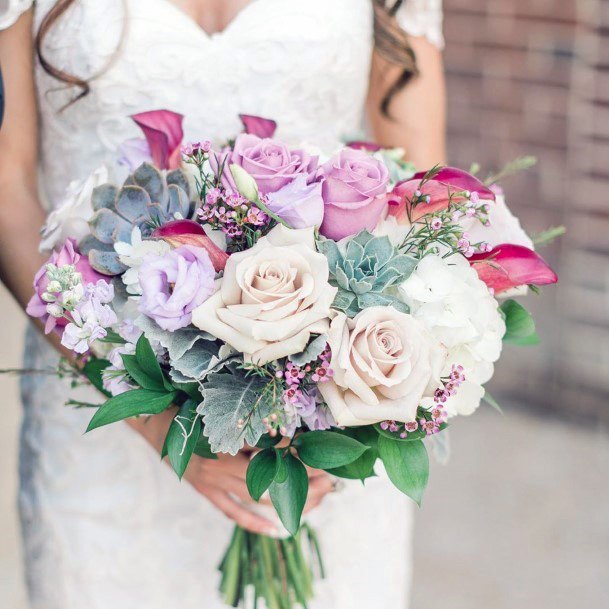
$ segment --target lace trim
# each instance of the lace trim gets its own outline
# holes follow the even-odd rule
[[[412,36],[422,36],[426,38],[433,44],[440,49],[444,48],[445,43],[442,30],[443,17],[442,0],[405,0],[396,17],[398,22],[405,31]]]

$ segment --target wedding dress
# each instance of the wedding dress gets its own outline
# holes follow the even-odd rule
[[[255,0],[245,7],[223,32],[209,35],[169,0],[80,0],[60,19],[45,40],[46,55],[59,69],[92,79],[90,95],[59,112],[72,95],[38,66],[36,72],[40,112],[41,191],[50,206],[58,204],[71,180],[83,178],[103,162],[115,160],[117,147],[124,139],[140,135],[128,116],[145,110],[165,108],[184,113],[186,139],[223,139],[240,131],[239,112],[271,117],[279,122],[278,136],[295,143],[305,140],[323,145],[357,133],[362,120],[372,46],[372,4],[370,0]],[[82,435],[92,411],[64,406],[73,393],[68,382],[50,376],[26,376],[23,381],[24,419],[21,444],[20,501],[28,588],[34,609],[220,609],[225,605],[217,598],[217,565],[234,525],[163,464],[144,440],[124,424]],[[364,488],[357,482],[330,496],[310,518],[319,530],[329,578],[318,584],[314,609],[393,609],[406,608],[410,577],[411,510],[408,501],[383,478],[375,478]],[[410,34],[427,36],[435,44],[442,45],[440,0],[407,0],[398,20]],[[58,357],[36,332],[28,332],[25,368],[54,367]],[[0,0],[0,29],[8,27],[32,4],[32,0]],[[38,0],[33,7],[36,28],[55,0]],[[79,399],[100,402],[94,391],[80,389]]]

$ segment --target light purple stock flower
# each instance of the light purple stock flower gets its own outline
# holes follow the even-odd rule
[[[323,235],[337,241],[345,237],[356,234],[365,229],[372,231],[375,227],[383,210],[387,205],[388,197],[387,188],[389,181],[389,170],[382,161],[361,150],[345,148],[321,167],[318,175],[323,179],[322,193],[325,204],[324,219],[320,231]]]
[[[192,311],[213,294],[215,273],[214,268],[205,249],[198,247],[185,245],[169,251],[162,256],[152,255],[146,256],[139,270],[139,279],[142,290],[142,296],[139,303],[139,310],[152,319],[164,330],[173,331],[191,324]]]
[[[285,221],[291,228],[300,229],[311,227],[319,227],[323,221],[324,213],[324,202],[322,196],[322,184],[318,182],[308,184],[306,175],[300,174],[291,182],[279,190],[267,195],[266,203],[269,209]]]
[[[292,150],[281,141],[270,138],[261,138],[252,134],[241,134],[236,138],[233,150],[219,154],[220,164],[225,159],[222,179],[225,187],[236,192],[236,187],[228,168],[233,164],[240,166],[255,179],[261,194],[266,194],[277,191],[291,182],[299,175],[305,175],[310,182],[317,167],[319,157],[309,155],[303,150],[298,149]],[[219,171],[213,154],[210,161],[215,171]]]

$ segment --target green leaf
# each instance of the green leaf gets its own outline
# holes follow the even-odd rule
[[[360,457],[369,447],[352,438],[332,431],[313,431],[302,434],[296,438],[293,445],[297,448],[300,459],[308,466],[319,469],[328,469],[337,468],[351,463]]]
[[[272,483],[275,476],[277,464],[276,463],[277,457],[274,449],[267,449],[260,452],[250,461],[246,474],[246,483],[251,497],[257,502]]]
[[[503,411],[499,404],[495,399],[488,391],[485,387],[485,393],[482,399],[493,408],[499,412],[501,414],[503,414]]]
[[[385,430],[381,428],[380,424],[375,424],[374,426],[379,435],[395,441],[402,442],[407,442],[418,441],[426,437],[426,432],[419,427],[418,431],[408,433],[405,438],[400,438],[400,432],[391,432],[389,429]],[[441,425],[439,429],[443,429]]]
[[[566,230],[566,226],[555,226],[545,230],[532,236],[533,243],[536,247],[547,245],[553,242],[557,238],[565,234]]]
[[[538,344],[539,340],[535,330],[535,324],[533,319],[529,312],[521,305],[513,299],[509,299],[502,303],[500,309],[504,316],[506,325],[506,332],[503,338],[503,342],[522,346]]]
[[[199,437],[193,451],[193,453],[200,457],[208,459],[217,460],[218,456],[212,451],[209,443],[209,439],[205,436],[201,430]]]
[[[290,534],[295,535],[299,528],[301,516],[305,505],[308,492],[308,476],[304,465],[297,459],[289,453],[286,453],[284,459],[286,467],[287,475],[283,482],[273,481],[269,488],[271,500],[278,514],[281,521]]]
[[[142,389],[136,389],[121,394],[111,398],[100,407],[91,420],[87,428],[87,432],[102,426],[128,418],[141,415],[147,415],[158,414],[168,408],[173,402],[177,394],[175,392],[169,393],[163,393]]]
[[[271,437],[268,433],[261,436],[261,437],[256,444],[256,447],[262,449],[271,448],[275,446],[282,440],[282,436],[278,434],[274,437]]]
[[[276,449],[276,457],[277,455],[276,464],[276,470],[275,474],[274,481],[278,483],[283,483],[288,478],[288,474],[285,456],[285,451],[281,451]]]
[[[331,474],[340,478],[353,479],[364,481],[366,478],[375,477],[374,466],[378,457],[378,452],[375,450],[370,448],[357,459],[351,463],[337,468],[327,469],[326,471]]]
[[[135,355],[123,354],[121,356],[127,373],[140,388],[158,392],[165,392],[165,385],[157,379],[150,376],[142,369]]]
[[[110,393],[104,389],[102,373],[110,364],[109,360],[103,359],[93,358],[88,360],[83,367],[82,372],[95,388],[102,392],[106,396],[111,397]]]
[[[302,367],[316,360],[326,348],[327,342],[327,335],[322,334],[313,339],[307,346],[303,352],[289,356],[289,360],[298,366]]]
[[[137,341],[135,356],[140,367],[148,377],[152,379],[161,385],[165,386],[166,380],[149,341],[143,333]]]
[[[410,497],[420,506],[428,480],[429,472],[429,462],[426,449],[422,441],[410,442],[401,442],[379,435],[378,445],[379,453],[389,477],[393,484],[401,491]]]
[[[261,420],[269,415],[273,406],[273,393],[267,389],[267,383],[259,377],[254,375],[247,376],[237,368],[233,368],[231,373],[214,373],[209,375],[201,390],[203,397],[202,415],[205,426],[204,433],[209,439],[213,451],[227,453],[234,455],[243,447],[245,442],[253,447],[268,429]],[[240,427],[238,423],[241,418],[246,424]]]
[[[201,431],[201,425],[196,410],[198,403],[193,400],[187,400],[180,408],[170,426],[166,436],[165,445],[169,460],[180,480],[184,474],[199,438]]]

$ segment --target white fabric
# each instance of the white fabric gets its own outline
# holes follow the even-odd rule
[[[396,17],[399,24],[412,36],[420,36],[425,37],[436,46],[441,49],[444,47],[444,40],[442,32],[443,14],[442,5],[442,0],[406,0],[399,9]]]
[[[29,9],[33,5],[33,0],[0,0],[0,30],[5,29],[14,24],[22,13]]]
[[[85,177],[103,161],[113,159],[120,141],[140,134],[128,117],[133,113],[165,107],[185,114],[187,139],[225,138],[239,132],[238,112],[274,117],[280,124],[278,135],[296,143],[303,138],[328,145],[358,129],[362,117],[372,43],[372,10],[370,0],[257,0],[246,7],[223,33],[209,36],[168,0],[131,0],[121,1],[80,0],[63,16],[46,40],[46,55],[56,66],[84,77],[93,77],[90,94],[62,112],[57,112],[72,96],[39,68],[36,73],[40,104],[42,185],[50,204],[57,204],[70,181]],[[49,376],[26,376],[23,380],[24,419],[21,452],[21,506],[28,585],[34,609],[130,609],[142,605],[149,609],[219,609],[216,566],[230,535],[231,523],[186,483],[181,484],[139,436],[123,424],[82,435],[92,411],[64,407],[71,394],[68,384]],[[344,492],[331,496],[311,519],[319,528],[330,578],[319,586],[313,609],[351,609],[355,607],[398,609],[407,607],[411,513],[407,500],[380,477],[366,485],[351,483]],[[58,359],[41,337],[31,332],[26,349],[26,368],[52,366]],[[0,24],[9,25],[30,3],[11,0],[9,11],[0,12]],[[55,0],[38,0],[35,6],[35,28]],[[123,3],[129,11],[128,29],[119,53],[114,57],[124,21]],[[84,401],[100,401],[95,392],[82,390]]]

